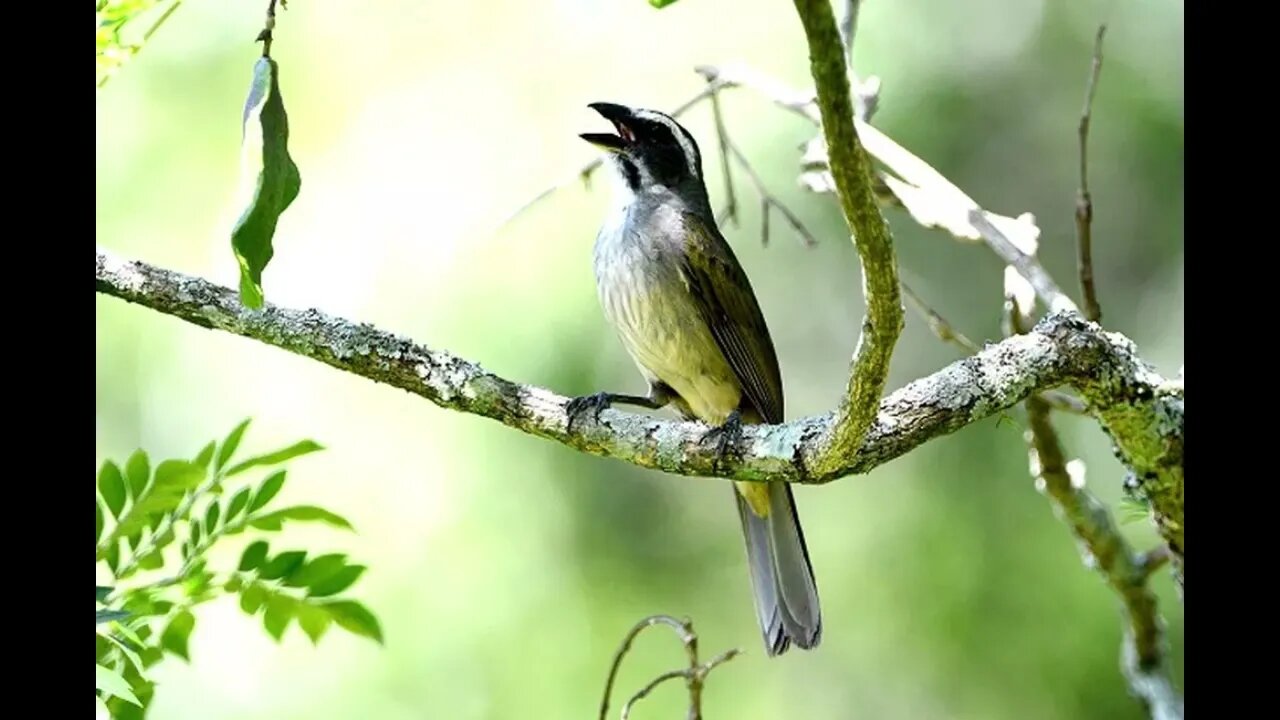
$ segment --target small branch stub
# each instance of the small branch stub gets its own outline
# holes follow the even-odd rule
[[[281,8],[287,10],[287,0],[269,0],[269,1],[263,28],[254,41],[263,43],[262,56],[269,58],[276,21],[276,6],[278,1]]]

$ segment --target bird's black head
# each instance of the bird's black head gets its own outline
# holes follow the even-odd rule
[[[598,102],[588,105],[613,124],[617,134],[599,133],[583,133],[582,138],[607,151],[630,189],[637,193],[653,187],[662,186],[673,190],[682,187],[702,185],[701,155],[694,137],[670,116],[654,110],[633,108],[613,103]]]

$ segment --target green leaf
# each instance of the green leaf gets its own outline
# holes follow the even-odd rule
[[[114,540],[103,549],[99,553],[107,563],[113,575],[119,572],[119,547]]]
[[[191,612],[184,610],[174,616],[161,635],[160,643],[161,647],[189,662],[189,638],[195,623],[195,619]]]
[[[95,500],[96,512],[96,543],[100,543],[105,524],[105,520],[102,508],[101,503]]]
[[[383,637],[378,621],[375,616],[359,602],[344,600],[323,603],[316,606],[325,609],[338,625],[357,635],[372,639],[382,645]]]
[[[267,597],[267,591],[262,585],[255,583],[250,583],[244,587],[240,594],[240,606],[243,611],[249,615],[253,615],[261,608]]]
[[[212,457],[216,447],[216,443],[211,441],[203,448],[193,461],[196,464],[207,468]]]
[[[197,519],[192,521],[190,524],[190,539],[189,541],[192,549],[192,553],[194,554],[200,543],[203,533],[203,527],[201,522]]]
[[[121,674],[130,685],[135,695],[142,705],[135,706],[120,698],[112,698],[107,701],[112,720],[145,720],[147,712],[147,707],[153,699],[155,692],[155,685],[143,677],[131,667],[124,667]]]
[[[97,0],[97,87],[102,88],[117,71],[138,53],[141,48],[159,28],[182,4],[180,0]],[[165,6],[159,14],[148,11]],[[146,22],[139,21],[144,15],[148,16]]]
[[[160,648],[153,646],[148,646],[143,648],[139,655],[144,668],[149,668],[158,662],[163,659],[163,652]]]
[[[113,621],[122,620],[131,616],[128,612],[106,609],[96,611],[96,623],[100,624]]]
[[[289,623],[293,618],[298,603],[295,599],[281,593],[273,593],[267,598],[263,621],[264,627],[274,640],[279,642]]]
[[[97,690],[103,692],[105,697],[119,697],[140,707],[140,703],[123,677],[118,673],[101,664],[97,664],[96,679]]]
[[[257,529],[267,531],[280,531],[283,526],[283,522],[277,518],[267,518],[265,519],[255,520],[251,522],[251,526]]]
[[[258,574],[260,578],[267,580],[274,580],[282,578],[295,570],[305,561],[306,551],[287,551],[281,553],[268,561],[260,568]]]
[[[237,449],[252,418],[246,418],[237,425],[228,435],[224,440],[222,445],[218,452],[215,469],[219,469],[223,468],[233,455]]]
[[[96,601],[99,603],[103,603],[110,594],[114,588],[107,586],[96,586]]]
[[[123,624],[118,624],[115,628],[119,635],[137,647],[141,647],[144,645],[146,638],[150,636],[150,627],[147,625],[141,625],[136,632]],[[112,640],[120,642],[118,638],[112,637]]]
[[[661,9],[673,4],[678,0],[649,0],[649,4],[654,8]]]
[[[310,585],[308,593],[310,597],[328,597],[340,593],[353,585],[367,568],[361,565],[348,565],[327,578]]]
[[[119,468],[112,461],[108,461],[103,464],[98,476],[98,490],[114,518],[118,518],[125,504],[126,494],[124,479]]]
[[[241,556],[238,568],[240,572],[248,572],[256,569],[260,567],[268,554],[268,542],[261,540],[257,540],[246,547]]]
[[[119,538],[128,536],[146,527],[152,515],[170,513],[179,505],[187,491],[195,487],[205,476],[205,469],[188,461],[166,460],[156,468],[154,481],[135,500],[129,511],[124,514],[109,535],[108,542],[112,543]]]
[[[305,564],[300,566],[286,576],[283,581],[284,585],[292,587],[306,587],[327,579],[346,566],[346,554],[335,553],[315,557]]]
[[[248,505],[252,492],[249,487],[242,488],[233,495],[228,506],[226,517],[226,523],[232,523],[236,518]]]
[[[250,524],[255,528],[264,529],[279,529],[279,524],[272,521],[294,520],[299,521],[320,521],[341,529],[353,530],[351,523],[344,518],[332,512],[316,506],[303,505],[286,508],[262,515],[253,519]],[[262,525],[272,525],[276,527],[262,527]]]
[[[154,548],[158,551],[162,550],[172,543],[175,539],[175,533],[172,525],[168,525],[163,531],[153,537],[151,541]]]
[[[232,246],[241,269],[240,296],[244,305],[252,309],[261,308],[263,303],[262,272],[273,256],[272,240],[279,218],[299,194],[301,182],[299,170],[288,152],[288,121],[279,86],[279,64],[271,58],[261,56],[255,64],[254,75],[243,114],[241,193],[244,210],[232,232]]]
[[[162,553],[158,548],[137,558],[138,568],[145,570],[155,570],[163,567],[164,561]]]
[[[150,469],[148,457],[144,450],[137,449],[126,462],[125,469],[125,474],[128,481],[129,494],[136,501],[142,494],[150,477]]]
[[[281,470],[269,476],[255,494],[248,507],[249,512],[252,512],[263,507],[280,492],[286,477],[286,471]]]
[[[270,453],[245,460],[230,468],[226,474],[230,476],[235,475],[257,466],[279,464],[299,456],[322,450],[325,448],[313,440],[307,439],[298,442],[286,448]]]
[[[145,664],[134,648],[144,648],[142,640],[124,624],[118,622],[113,626],[115,631],[124,637],[123,639],[109,632],[98,636],[104,637],[108,645],[113,647],[133,666],[139,677],[144,678],[143,671]]]
[[[211,502],[206,511],[204,527],[211,534],[218,526],[218,522],[220,518],[221,510],[220,502]]]
[[[295,607],[295,612],[298,623],[304,632],[313,643],[317,644],[331,623],[331,616],[324,609],[302,602]]]

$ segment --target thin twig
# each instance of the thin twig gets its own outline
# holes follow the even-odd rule
[[[696,665],[696,636],[692,636],[692,628],[688,622],[679,620],[671,616],[659,614],[647,617],[636,623],[628,632],[615,652],[605,686],[598,719],[603,720],[607,718],[609,704],[617,673],[625,655],[638,635],[647,628],[662,624],[669,626],[676,632],[687,651],[692,653],[690,657],[691,665]],[[691,640],[693,648],[690,652]]]
[[[533,206],[573,182],[580,181],[584,183],[588,183],[592,175],[603,163],[603,158],[596,157],[581,166],[569,179],[547,187],[518,208],[502,221],[500,228],[508,225]],[[719,82],[709,81],[707,85],[702,88],[692,97],[667,113],[673,117],[678,118],[703,101],[715,95],[725,85]]]
[[[718,666],[738,656],[742,652],[736,648],[732,648],[721,653],[707,663],[699,665],[691,670],[691,676],[688,681],[688,688],[690,695],[690,708],[687,716],[687,720],[701,720],[701,695],[707,675]]]
[[[1024,249],[1032,246],[1039,232],[1030,216],[1011,218],[988,212],[926,162],[908,151],[879,130],[860,118],[853,117],[855,133],[866,154],[883,164],[897,176],[885,176],[884,181],[917,221],[927,227],[944,229],[960,240],[982,239],[1006,264],[1013,265],[1031,284],[1051,312],[1077,311],[1076,305],[1056,284],[1039,263]],[[743,87],[756,92],[779,106],[822,126],[822,115],[812,102],[812,95],[800,92],[746,67],[722,67],[703,65],[695,69],[709,82],[719,81],[726,87]]]
[[[1149,576],[1170,562],[1170,553],[1167,546],[1161,545],[1142,554],[1139,559],[1139,565],[1144,576]]]
[[[287,9],[287,0],[269,0],[264,26],[255,40],[263,43],[262,57],[270,58],[270,52],[273,39],[273,32],[276,21],[276,6],[278,2],[282,9]]]
[[[628,631],[614,655],[600,707],[599,720],[606,720],[613,687],[623,658],[638,635],[644,630],[655,625],[667,625],[674,630],[684,646],[689,666],[683,669],[665,672],[655,678],[638,691],[626,702],[622,711],[622,720],[628,720],[633,705],[662,683],[675,678],[685,678],[689,696],[688,720],[701,720],[701,692],[707,674],[717,666],[731,659],[741,652],[737,649],[731,649],[718,655],[705,665],[698,662],[698,638],[689,619],[679,620],[671,616],[659,614],[642,619]]]
[[[156,31],[163,25],[182,3],[182,0],[175,0],[164,12],[145,32],[142,39],[144,44],[149,41]]]
[[[710,95],[714,121],[720,152],[721,167],[724,179],[726,198],[726,204],[721,216],[716,219],[719,224],[727,220],[731,220],[736,227],[739,223],[738,208],[731,173],[727,131],[724,121],[718,92]]]
[[[1103,505],[1082,488],[1083,480],[1073,481],[1060,444],[1049,417],[1050,409],[1037,396],[1026,400],[1033,472],[1037,475],[1039,486],[1053,501],[1056,513],[1066,522],[1085,549],[1086,564],[1100,573],[1122,602],[1127,624],[1122,652],[1122,667],[1132,693],[1145,704],[1153,720],[1175,720],[1183,717],[1183,701],[1169,674],[1162,622],[1157,609],[1155,596],[1146,584],[1150,571],[1146,557],[1134,553]]]
[[[865,81],[860,80],[854,69],[853,52],[857,29],[858,16],[861,4],[860,0],[846,0],[844,12],[841,16],[839,27],[854,95],[854,108],[856,117],[864,121],[870,120],[878,106],[880,82],[876,77],[868,77]]]
[[[645,697],[660,684],[668,680],[679,678],[690,678],[690,671],[687,669],[682,669],[665,672],[658,676],[634,694],[625,704],[622,710],[621,716],[622,720],[629,720],[631,711],[634,704]]]
[[[975,354],[980,351],[979,346],[958,330],[919,296],[904,280],[902,286],[904,294],[916,312],[924,318],[933,334],[941,341],[954,344],[970,354]],[[1055,409],[1079,415],[1087,414],[1087,407],[1083,401],[1065,393],[1055,390],[1048,390],[1040,396]]]
[[[1090,73],[1086,88],[1084,105],[1078,125],[1080,186],[1078,193],[1075,212],[1078,246],[1078,270],[1082,291],[1085,317],[1091,321],[1098,322],[1101,318],[1101,312],[1096,295],[1092,262],[1092,237],[1091,226],[1093,215],[1093,206],[1088,184],[1088,138],[1091,121],[1092,108],[1102,64],[1102,46],[1106,28],[1104,23],[1097,31]]]
[[[1126,620],[1125,637],[1122,647],[1121,668],[1129,684],[1130,692],[1146,706],[1153,720],[1182,720],[1183,702],[1168,670],[1162,620],[1159,615],[1155,596],[1147,586],[1149,576],[1168,556],[1167,548],[1147,553],[1136,553],[1126,540],[1105,506],[1085,490],[1084,468],[1072,473],[1050,416],[1050,406],[1043,398],[1033,395],[1025,400],[1028,428],[1026,435],[1030,454],[1031,471],[1039,490],[1051,499],[1055,513],[1069,528],[1084,550],[1085,565],[1098,571],[1121,602]],[[1013,294],[1006,297],[1004,313],[1006,327],[1016,334],[1024,332],[1025,315]]]
[[[771,209],[776,209],[797,232],[806,246],[813,247],[817,245],[817,239],[804,225],[800,218],[785,204],[779,200],[765,187],[764,183],[739,146],[725,132],[722,136],[722,143],[732,157],[744,171],[761,199],[762,229],[762,243],[767,246],[769,239],[769,216]]]
[[[957,330],[944,318],[926,303],[904,280],[902,286],[904,294],[913,307],[926,321],[930,329],[939,340],[955,344],[970,354],[976,354],[981,349],[968,338]]]
[[[860,0],[845,0],[845,9],[840,21],[840,31],[848,64],[852,67],[853,47],[856,34],[858,16],[861,4]]]

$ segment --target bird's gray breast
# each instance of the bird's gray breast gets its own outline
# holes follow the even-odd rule
[[[685,231],[678,213],[661,208],[651,209],[633,206],[624,213],[612,214],[621,221],[603,226],[596,240],[594,262],[599,298],[606,316],[615,327],[626,349],[649,381],[659,380],[676,392],[700,419],[719,424],[737,405],[741,395],[732,371],[714,339],[684,276]]]

